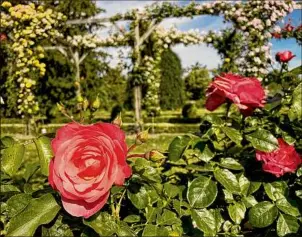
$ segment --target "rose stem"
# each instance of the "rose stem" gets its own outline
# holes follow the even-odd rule
[[[128,149],[127,153],[128,151],[128,153],[136,148],[138,146],[136,144],[132,144]]]
[[[120,219],[119,215],[122,199],[124,198],[126,191],[126,189],[125,189],[122,194],[121,198],[120,198],[116,208],[116,216],[118,220]]]
[[[127,158],[131,158],[136,157],[145,158],[145,154],[130,154],[132,155],[128,155]]]
[[[116,216],[116,211],[114,205],[113,197],[111,194],[111,205],[110,203],[112,214],[115,218]]]

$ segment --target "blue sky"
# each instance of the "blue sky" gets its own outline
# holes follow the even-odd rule
[[[182,45],[173,46],[173,49],[179,56],[182,62],[183,67],[187,67],[198,62],[206,66],[210,69],[217,67],[221,60],[215,49],[209,46],[209,47],[203,44],[186,47]],[[198,29],[202,31],[214,30],[218,31],[222,29],[230,26],[230,23],[225,24],[222,17],[214,16],[204,15],[195,17],[193,19],[187,18],[170,18],[163,21],[161,25],[167,28],[174,26],[183,31],[187,31],[191,29]],[[126,11],[133,8],[142,8],[147,5],[151,4],[155,1],[144,1],[98,1],[98,6],[106,10],[106,14],[102,14],[102,16],[110,16],[117,13]],[[278,40],[272,39],[272,52],[273,56],[277,51],[290,50],[297,56],[290,62],[290,67],[295,67],[301,65],[302,49],[296,42],[294,39],[282,40]],[[301,10],[295,10],[284,19],[285,23],[290,17],[294,26],[301,24],[302,12]],[[117,49],[108,49],[107,51],[113,55],[113,58],[111,62],[113,65],[116,63]],[[103,36],[107,35],[107,31],[103,29],[99,34]],[[182,5],[189,2],[177,2]],[[284,23],[280,22],[281,28]],[[121,23],[121,25],[125,25],[127,23]]]

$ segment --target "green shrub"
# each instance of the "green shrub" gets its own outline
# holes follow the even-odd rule
[[[197,113],[198,111],[196,105],[193,103],[188,103],[186,104],[185,104],[182,110],[182,116],[185,118],[195,118],[197,117]]]

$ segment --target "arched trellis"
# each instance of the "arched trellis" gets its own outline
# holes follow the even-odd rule
[[[269,47],[268,42],[271,37],[270,30],[273,25],[295,8],[294,2],[290,0],[288,1],[250,1],[242,3],[237,2],[235,3],[220,1],[199,4],[194,2],[186,6],[180,6],[170,3],[156,4],[143,10],[134,9],[124,14],[118,14],[109,18],[93,18],[67,21],[67,25],[80,24],[86,24],[96,22],[110,22],[117,27],[117,22],[123,20],[131,21],[129,31],[121,30],[117,33],[112,35],[106,39],[102,39],[92,38],[88,40],[93,46],[100,47],[115,46],[113,47],[128,46],[133,47],[132,56],[133,67],[132,72],[132,79],[134,87],[135,107],[135,119],[138,124],[141,120],[141,84],[148,81],[149,89],[147,94],[145,103],[147,107],[159,109],[158,96],[158,87],[160,80],[160,72],[158,68],[161,53],[165,48],[178,43],[191,44],[200,44],[201,42],[212,43],[221,36],[211,32],[206,35],[195,32],[180,32],[175,29],[165,31],[159,27],[160,22],[164,19],[171,17],[191,17],[205,14],[216,15],[222,14],[225,20],[231,22],[246,43],[242,49],[242,54],[243,60],[236,62],[245,74],[258,76],[265,72],[266,67],[270,60]],[[142,52],[149,40],[153,40],[153,51],[151,55],[146,55],[142,59]],[[85,55],[79,56],[76,49],[75,51],[69,51],[77,68]],[[58,48],[63,54],[67,55],[64,44]],[[78,44],[73,45],[75,48],[82,44],[84,41],[79,40]],[[74,37],[69,43],[76,40]],[[76,78],[79,78],[79,71]]]

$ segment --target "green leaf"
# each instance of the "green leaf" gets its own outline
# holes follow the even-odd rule
[[[214,171],[214,168],[212,164],[211,163],[207,163],[202,166],[200,165],[188,165],[187,164],[186,169],[195,171],[204,172],[210,172]]]
[[[246,207],[247,208],[248,208],[252,207],[258,203],[254,196],[246,196],[248,197],[243,197],[243,198],[242,200]]]
[[[235,170],[244,170],[244,168],[239,162],[232,158],[222,158],[218,164],[220,166],[228,169]]]
[[[155,221],[157,216],[160,215],[161,211],[162,213],[162,209],[157,207],[158,208],[153,207],[149,205],[149,206],[146,207],[145,212],[145,216],[147,220],[148,223],[151,223]]]
[[[252,207],[249,212],[249,221],[250,223],[253,227],[262,228],[266,227],[272,224],[276,219],[278,215],[278,210],[276,206],[270,202],[266,201],[262,202],[261,202]]]
[[[299,66],[294,68],[289,72],[291,75],[293,75],[297,76],[302,74],[302,65]]]
[[[168,150],[169,154],[168,155],[168,159],[172,161],[176,161],[180,159],[189,144],[191,140],[191,137],[187,135],[183,135],[185,136],[176,136],[170,144]]]
[[[190,215],[190,206],[187,202],[176,200],[178,199],[173,199],[173,207],[176,211],[180,217],[188,215]]]
[[[228,211],[229,215],[234,222],[239,225],[244,218],[245,216],[246,208],[244,204],[239,202],[234,203],[236,204],[230,205],[228,207]]]
[[[169,198],[173,198],[179,194],[180,194],[181,190],[178,187],[178,186],[168,183],[165,183],[164,186],[164,190],[167,195]]]
[[[15,145],[11,146],[10,147],[3,150],[2,163],[1,165],[4,172],[11,176],[15,175],[15,174],[19,168],[22,164],[24,155],[25,147],[23,144],[13,144]]]
[[[294,216],[296,217],[300,215],[299,209],[296,207],[295,207],[284,198],[283,198],[276,200],[276,205],[279,209],[280,210],[285,213],[289,215]]]
[[[298,198],[302,199],[302,190],[296,190],[295,193]]]
[[[216,115],[214,114],[206,114],[203,119],[204,120],[210,122],[212,124],[218,125],[222,125],[223,123],[222,119]]]
[[[118,223],[118,227],[116,232],[117,236],[136,236],[135,232],[127,225],[127,223],[121,221]]]
[[[16,143],[14,139],[13,138],[8,136],[5,136],[1,138],[0,143],[0,148],[1,150],[12,146]]]
[[[168,230],[164,227],[158,227],[155,225],[147,224],[149,225],[146,225],[142,234],[142,236],[168,236],[169,234]]]
[[[21,193],[23,194],[18,194],[13,196],[9,199],[8,199],[7,203],[8,213],[9,217],[12,217],[18,214],[26,208],[32,198],[31,195]]]
[[[288,188],[286,182],[282,181],[275,181],[277,182],[269,183],[264,183],[263,185],[266,193],[271,200],[275,201],[281,198],[284,198],[284,195],[285,197],[288,191]]]
[[[293,92],[292,100],[292,104],[289,113],[289,117],[291,121],[295,120],[296,119],[301,120],[302,118],[302,92],[301,94],[302,88],[302,83],[300,83],[295,89]]]
[[[227,190],[233,193],[239,194],[241,190],[240,189],[239,183],[236,177],[233,173],[226,169],[221,169],[217,168],[214,172],[214,176],[218,182],[224,186]]]
[[[69,237],[74,236],[73,233],[70,228],[67,224],[62,223],[62,218],[61,214],[57,219],[53,226],[49,227],[51,228],[42,227],[42,236],[49,237],[59,237],[64,236]]]
[[[221,216],[220,211],[216,209],[216,210],[213,209],[209,210],[205,209],[199,210],[192,209],[192,218],[198,228],[199,229],[204,232],[204,236],[216,236],[217,232],[220,230],[221,226],[224,221],[222,217]]]
[[[96,231],[99,235],[104,236],[110,236],[117,232],[117,225],[113,217],[114,216],[112,216],[106,212],[99,212],[99,213],[86,220],[84,218],[83,223],[86,225],[90,227]]]
[[[130,192],[130,190],[127,190],[127,195],[130,200],[134,206],[138,209],[142,209],[146,207],[148,204],[148,194],[146,189],[143,185],[138,192],[134,193]]]
[[[205,145],[205,146],[201,151],[200,155],[197,157],[201,160],[207,163],[208,162],[212,159],[214,158],[215,154],[216,153],[214,153],[209,149],[208,145]]]
[[[224,197],[226,202],[229,203],[233,203],[234,202],[234,198],[232,193],[225,189],[223,189]]]
[[[296,172],[297,177],[298,177],[302,176],[302,165]]]
[[[141,219],[139,215],[127,215],[129,216],[125,217],[123,221],[129,223],[135,223],[140,221]]]
[[[247,196],[248,194],[249,189],[250,185],[250,181],[245,177],[243,173],[241,173],[239,177],[239,185],[241,190],[241,194],[243,194],[243,196]]]
[[[221,128],[224,133],[235,143],[239,146],[241,146],[242,136],[240,132],[240,131],[237,130],[233,128],[229,127],[223,127]]]
[[[33,236],[36,230],[40,225],[48,223],[52,221],[57,214],[60,209],[60,207],[57,203],[54,198],[51,194],[46,194],[36,199],[32,199],[25,209],[17,215],[12,218],[11,219],[7,235],[10,236]]]
[[[289,234],[296,233],[297,233],[300,227],[297,218],[288,215],[282,214],[280,213],[279,217],[277,221],[277,232],[278,236],[285,236]]]
[[[48,137],[44,136],[40,136],[39,138],[35,139],[34,140],[38,153],[40,162],[40,167],[41,173],[46,176],[50,175],[49,174],[49,165],[50,161],[53,156],[53,154],[51,146],[51,141]]]
[[[39,163],[35,162],[33,163],[27,163],[25,167],[25,171],[23,175],[23,177],[27,183],[28,181],[34,173],[39,167]]]
[[[9,185],[1,184],[0,187],[1,193],[16,192],[20,192],[20,189],[17,187],[13,185],[7,184]]]
[[[189,185],[188,191],[187,194],[187,198],[192,208],[204,208],[209,206],[215,201],[218,192],[216,183],[210,179],[212,178],[210,177],[201,176],[193,180]]]
[[[175,213],[169,210],[165,209],[164,209],[163,213],[157,220],[157,224],[160,225],[166,225],[181,224],[181,221],[180,220]]]
[[[261,151],[267,152],[271,152],[275,150],[279,147],[277,139],[268,131],[264,129],[258,128],[256,131],[250,134],[246,135],[246,139],[251,142],[253,147],[258,150]]]
[[[248,195],[250,195],[257,191],[261,186],[262,183],[260,182],[250,182],[249,190],[248,191]]]

